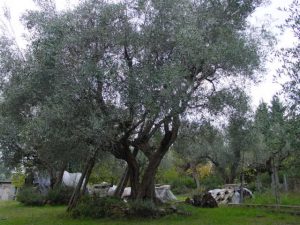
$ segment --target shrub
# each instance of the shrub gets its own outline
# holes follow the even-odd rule
[[[203,189],[207,190],[215,189],[222,186],[223,182],[222,178],[217,174],[213,174],[213,175],[208,176],[201,180],[201,185],[205,188]]]
[[[257,175],[260,177],[261,182],[264,188],[265,187],[269,187],[271,183],[271,177],[268,173],[265,173]]]
[[[45,196],[38,192],[36,188],[32,187],[24,187],[18,192],[17,196],[17,200],[25,205],[30,206],[41,206],[45,204]]]
[[[108,197],[86,196],[81,199],[81,200],[77,206],[72,211],[72,215],[74,218],[85,217],[94,218],[115,217],[121,217],[125,216],[127,210],[127,206],[125,202],[118,198],[112,197]]]
[[[259,190],[257,190],[257,184],[254,182],[249,183],[247,184],[247,188],[253,192],[259,192]],[[263,189],[262,186],[260,191],[264,190]]]
[[[73,188],[62,186],[55,188],[49,191],[46,197],[47,203],[51,204],[52,205],[64,205],[68,204],[69,200],[71,197],[74,190],[74,188]]]
[[[131,216],[138,217],[150,217],[152,218],[160,216],[160,211],[157,207],[152,201],[146,200],[135,200],[129,202],[129,213]]]
[[[172,188],[172,192],[175,194],[181,194],[189,192],[190,190],[195,188],[197,186],[196,185],[192,177],[189,176],[185,173],[178,171],[174,165],[173,167],[172,167],[168,169],[164,169],[160,168],[156,176],[156,182],[166,184],[170,184]]]
[[[179,170],[174,166],[171,167],[167,169],[165,169],[159,168],[158,172],[156,176],[156,181],[157,183],[170,184],[172,189],[171,189],[174,194],[185,194],[196,188],[196,184],[193,178],[185,172]],[[202,178],[201,181],[202,183]]]
[[[172,192],[175,194],[181,194],[189,192],[191,189],[195,189],[196,187],[196,185],[193,179],[194,178],[192,178],[188,176],[180,176],[170,182],[172,188]]]
[[[16,188],[20,188],[24,186],[25,182],[25,179],[26,175],[20,170],[22,169],[17,168],[16,174],[15,172],[12,176],[12,183]]]

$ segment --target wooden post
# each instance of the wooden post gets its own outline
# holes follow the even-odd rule
[[[244,189],[243,187],[244,185],[244,173],[242,170],[241,179],[240,194],[240,203],[241,205],[244,201],[244,191],[243,193]]]
[[[288,192],[288,186],[287,177],[285,173],[283,176],[284,188],[285,192]]]
[[[244,150],[242,153],[242,160],[241,164],[242,162],[241,171],[242,171],[241,174],[240,179],[241,183],[240,190],[240,203],[241,205],[244,201],[244,187],[243,189],[244,183],[244,161],[245,159],[244,154]]]
[[[275,197],[276,206],[277,205],[281,204],[280,203],[279,186],[278,172],[274,157],[272,159],[272,187],[273,193]]]
[[[256,178],[256,188],[258,192],[261,192],[262,185],[259,175],[257,175]]]

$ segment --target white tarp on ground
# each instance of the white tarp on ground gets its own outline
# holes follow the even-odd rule
[[[239,204],[240,202],[240,196],[239,192],[235,191],[237,192],[234,192],[233,197],[232,195],[231,203],[235,204]]]
[[[108,191],[111,186],[110,184],[106,182],[103,182],[99,184],[90,185],[92,186],[89,185],[87,186],[88,190],[89,193],[93,195],[97,195],[101,197],[107,196]]]
[[[177,199],[173,193],[172,193],[170,185],[163,185],[161,186],[155,187],[155,193],[157,198],[164,202],[168,201],[177,200]],[[76,187],[79,181],[82,174],[83,173],[69,173],[68,171],[64,171],[62,182],[65,186],[70,187]],[[105,188],[107,187],[107,183],[103,183],[91,188],[90,193],[92,193],[103,192],[99,190],[103,188],[106,192],[107,190],[107,195],[112,196],[114,193],[117,187],[116,185],[111,186],[113,187]],[[130,196],[131,192],[131,187],[126,187],[122,195],[122,198],[126,198]]]
[[[157,198],[164,202],[175,200],[177,200],[176,196],[172,193],[170,186],[171,185],[161,185],[163,186],[155,187],[155,194]],[[126,187],[123,192],[122,197],[123,198],[129,197],[131,193],[131,187]],[[114,185],[113,186],[109,188],[108,193],[109,196],[112,196],[114,193],[117,187],[118,186]]]
[[[171,186],[169,185],[163,185],[155,188],[155,193],[156,197],[160,199],[161,201],[165,202],[170,201],[177,200],[176,196],[172,193],[171,188]]]
[[[209,193],[211,193],[212,197],[216,200],[218,204],[226,204],[231,202],[231,199],[234,194],[234,189],[212,189],[214,190],[210,190]]]
[[[115,185],[114,185],[108,189],[107,194],[109,196],[113,196],[115,191],[116,191],[117,186]]]
[[[210,194],[211,192],[212,197],[214,197],[218,204],[224,204],[233,203],[238,204],[240,200],[240,189],[226,188],[222,189],[214,189],[209,191]],[[245,197],[248,196],[253,196],[253,194],[249,189],[245,188],[243,188],[244,192],[243,192]]]
[[[131,192],[131,187],[126,187],[123,192],[122,196],[120,197],[125,198],[126,198],[130,196]],[[117,187],[116,185],[112,185],[114,186],[110,187],[107,193],[109,196],[113,196],[115,191],[116,191]]]
[[[66,171],[64,171],[63,177],[62,181],[65,186],[70,187],[76,187],[76,186],[78,183],[82,174],[83,173],[70,173]]]

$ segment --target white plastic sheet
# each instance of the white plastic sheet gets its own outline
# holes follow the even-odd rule
[[[175,200],[177,200],[176,196],[174,195],[170,189],[170,185],[161,185],[163,186],[155,187],[155,194],[157,198],[164,202]],[[122,193],[122,198],[126,198],[130,196],[131,192],[131,187],[126,187],[124,190],[123,195]],[[113,186],[109,188],[108,193],[109,196],[112,196],[114,193],[117,187],[118,186],[114,185]]]
[[[64,171],[63,178],[62,180],[64,185],[68,187],[76,187],[76,186],[78,183],[82,174],[83,173],[70,173],[66,171]]]

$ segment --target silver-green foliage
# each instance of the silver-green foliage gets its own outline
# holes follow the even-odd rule
[[[129,161],[133,148],[139,150],[149,161],[148,173],[153,176],[162,158],[176,138],[179,126],[180,116],[191,107],[207,106],[214,90],[207,88],[208,84],[222,78],[237,79],[241,76],[253,78],[255,69],[259,69],[260,61],[257,40],[250,39],[245,32],[247,25],[246,19],[262,1],[256,0],[239,1],[233,0],[192,1],[180,0],[140,0],[111,3],[104,1],[87,0],[80,3],[76,8],[60,12],[56,11],[52,1],[39,1],[40,10],[30,11],[23,17],[23,21],[31,33],[29,45],[23,59],[14,59],[14,50],[6,48],[0,53],[6,55],[0,70],[9,71],[3,74],[3,99],[4,117],[18,125],[19,141],[21,148],[33,151],[33,155],[42,161],[59,159],[58,164],[64,163],[67,155],[74,156],[77,151],[86,156],[100,149],[109,151],[119,158]],[[146,179],[144,187],[149,186]],[[14,150],[7,148],[9,152]]]

